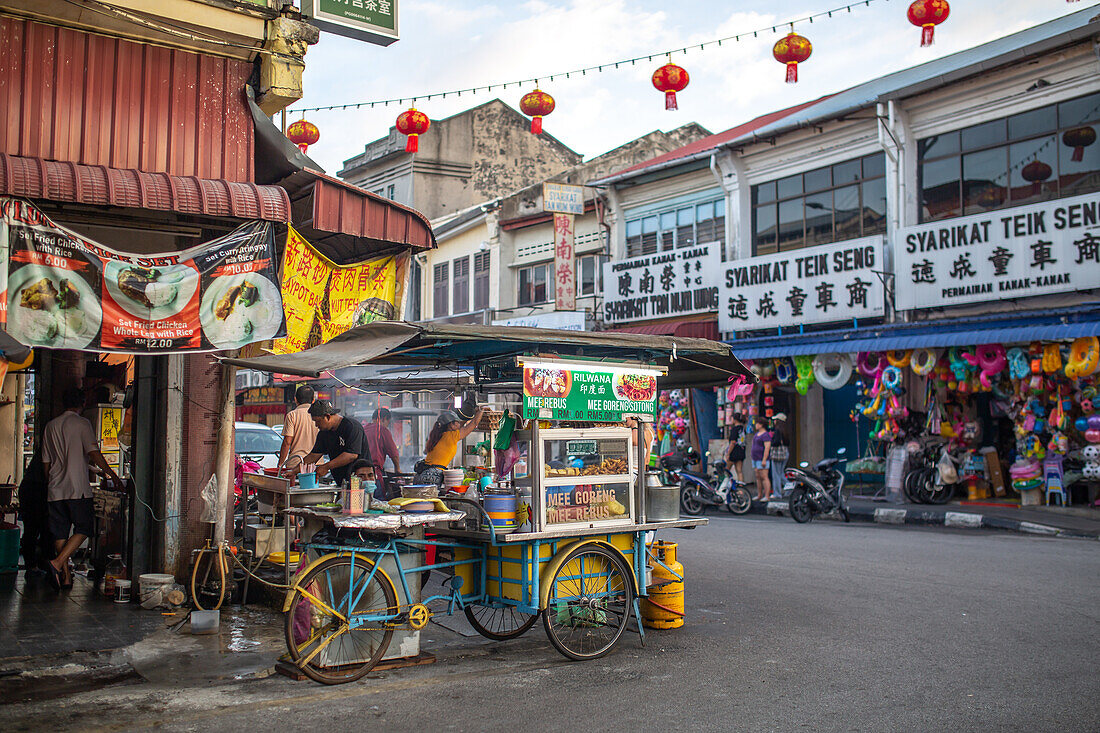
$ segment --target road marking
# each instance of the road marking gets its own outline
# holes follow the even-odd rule
[[[944,525],[948,527],[969,528],[981,528],[982,520],[982,515],[962,512],[953,512],[949,511],[945,513]]]
[[[908,510],[900,509],[876,508],[874,512],[874,520],[877,523],[894,524],[904,524],[907,512]]]

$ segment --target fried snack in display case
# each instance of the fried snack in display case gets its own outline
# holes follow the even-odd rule
[[[634,488],[636,481],[634,451],[630,429],[616,426],[599,428],[553,428],[539,431],[539,454],[542,465],[541,482],[545,517],[544,524],[548,526],[576,523],[633,522],[634,504]]]

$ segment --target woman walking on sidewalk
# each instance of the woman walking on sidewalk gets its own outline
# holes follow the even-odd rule
[[[789,441],[786,434],[786,414],[777,412],[773,419],[769,457],[767,462],[770,472],[770,482],[772,493],[772,498],[777,499],[782,498],[782,488],[784,480],[784,473],[789,457]]]
[[[755,432],[753,436],[751,448],[751,458],[754,471],[757,496],[758,501],[767,501],[771,492],[771,485],[769,477],[769,464],[771,444],[771,434],[767,429],[765,421],[761,418],[755,418]]]

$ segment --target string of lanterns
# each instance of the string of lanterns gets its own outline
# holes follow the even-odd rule
[[[550,75],[550,81],[561,76],[585,75],[589,72],[599,72],[664,55],[669,61],[652,74],[652,85],[665,95],[665,108],[670,111],[678,109],[676,94],[688,86],[690,79],[688,71],[672,62],[672,53],[686,54],[689,49],[703,49],[730,41],[737,42],[751,34],[754,38],[767,31],[778,32],[778,28],[789,26],[791,31],[774,43],[773,57],[786,67],[786,83],[798,83],[798,64],[807,62],[813,51],[811,40],[793,30],[797,23],[813,23],[815,18],[832,18],[834,13],[851,12],[854,7],[867,6],[880,0],[863,0],[790,21],[743,33],[659,53],[591,66]],[[460,90],[445,91],[414,97],[303,108],[297,111],[306,112],[403,104],[408,99],[413,105],[398,116],[395,124],[399,132],[408,136],[405,152],[418,152],[418,136],[425,134],[430,126],[429,117],[415,108],[416,100],[430,100],[435,97],[457,96],[516,85],[522,86],[533,82],[536,88],[522,96],[519,107],[522,113],[531,118],[531,134],[542,134],[542,117],[552,113],[556,105],[552,96],[538,87],[539,78],[534,78]],[[910,22],[922,29],[921,47],[932,46],[935,26],[943,23],[948,18],[950,7],[947,0],[915,0],[908,7],[907,16]],[[319,129],[304,118],[288,126],[286,134],[304,153],[309,145],[316,143],[319,138]]]

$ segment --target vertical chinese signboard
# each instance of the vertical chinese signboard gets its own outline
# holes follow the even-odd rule
[[[574,244],[574,216],[570,214],[554,214],[555,288],[555,309],[561,311],[573,311],[576,306],[576,290]]]
[[[724,331],[754,330],[882,316],[885,312],[884,288],[879,273],[883,268],[883,240],[880,235],[834,244],[799,249],[781,253],[726,262],[720,270],[722,280],[719,313],[719,330]]]
[[[895,308],[903,310],[1034,296],[1100,288],[1100,194],[1090,194],[899,229],[894,251],[896,281]]]

